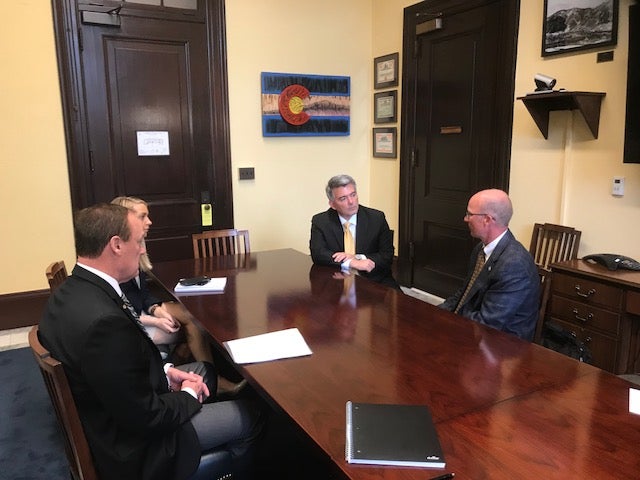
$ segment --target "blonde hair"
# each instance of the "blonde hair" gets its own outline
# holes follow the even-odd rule
[[[119,205],[132,210],[135,205],[144,204],[142,205],[149,206],[145,201],[141,199],[136,197],[122,196],[118,196],[111,201],[112,204]],[[139,264],[141,269],[146,272],[150,271],[153,267],[149,257],[146,251],[140,258]]]

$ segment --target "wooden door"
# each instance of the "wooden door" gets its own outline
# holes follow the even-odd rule
[[[401,171],[401,219],[399,254],[399,276],[402,283],[446,298],[459,287],[466,273],[469,254],[476,240],[471,237],[463,219],[469,197],[478,190],[489,188],[507,189],[513,102],[517,13],[517,1],[507,0],[483,1],[426,1],[405,10],[403,65],[403,108]]]
[[[108,1],[66,0],[54,3],[58,49],[62,73],[73,207],[80,208],[121,195],[140,197],[149,203],[153,224],[147,244],[152,260],[192,258],[191,234],[202,230],[202,205],[211,204],[213,211],[213,228],[233,227],[231,191],[223,1],[200,1],[196,9],[178,9]]]

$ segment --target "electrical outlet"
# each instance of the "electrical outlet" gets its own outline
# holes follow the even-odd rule
[[[251,180],[255,179],[255,175],[254,168],[252,167],[243,167],[239,168],[239,180]]]

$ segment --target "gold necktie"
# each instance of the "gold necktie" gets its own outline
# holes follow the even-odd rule
[[[348,254],[355,254],[355,246],[354,239],[351,232],[350,227],[350,222],[345,222],[343,226],[344,230],[344,252]]]
[[[458,312],[464,303],[469,292],[474,283],[483,267],[485,262],[485,256],[484,249],[480,249],[477,258],[473,273],[465,290],[459,301],[454,313],[458,313]]]

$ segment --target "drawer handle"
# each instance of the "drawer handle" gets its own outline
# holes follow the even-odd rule
[[[574,315],[576,320],[583,321],[581,322],[586,323],[594,318],[592,313],[588,313],[586,318],[580,316],[577,308],[575,308],[573,309],[573,313]]]
[[[592,341],[592,337],[590,335],[583,340],[584,345],[585,344],[589,343]],[[575,339],[579,338],[578,337],[577,333],[573,331],[569,331],[570,335]]]
[[[591,289],[586,292],[588,293],[583,293],[582,294],[580,285],[575,285],[576,294],[581,297],[586,298],[588,298],[596,293],[596,291],[595,289]]]

